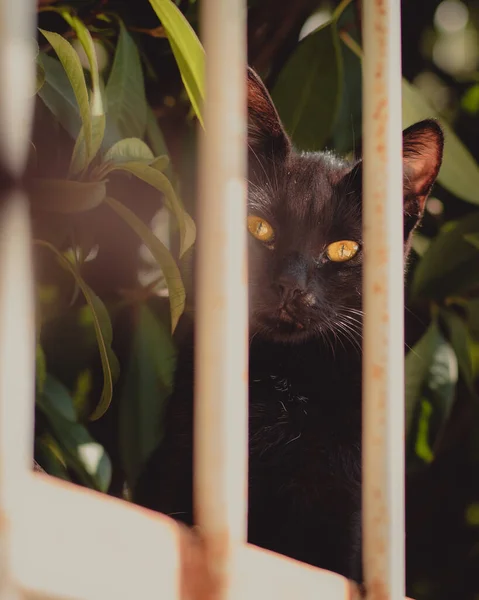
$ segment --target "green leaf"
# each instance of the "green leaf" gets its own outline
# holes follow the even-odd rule
[[[439,116],[415,86],[402,78],[402,116],[404,128],[424,119],[436,118],[440,121],[445,133],[446,141],[442,166],[438,176],[438,182],[455,195],[474,204],[479,204],[479,167],[470,153],[456,135],[448,123]],[[361,49],[353,42],[347,42],[348,47],[361,57]]]
[[[441,333],[436,321],[433,321],[424,335],[414,347],[409,351],[405,361],[405,376],[406,382],[405,399],[406,414],[405,418],[406,432],[409,437],[412,433],[412,427],[414,415],[423,397],[423,393],[425,389],[429,391],[428,395],[434,402],[434,409],[440,413],[440,421],[445,421],[450,411],[454,398],[454,393],[458,377],[458,369],[456,356],[451,346]]]
[[[41,210],[65,214],[79,213],[93,209],[100,205],[103,201],[106,195],[106,181],[92,182],[82,182],[66,180],[48,179],[42,179],[36,178],[31,181],[30,190],[32,204],[34,208]]]
[[[434,411],[432,405],[429,401],[422,399],[420,405],[421,412],[420,413],[418,423],[418,429],[415,447],[416,454],[424,461],[428,463],[432,462],[434,455],[430,445],[430,423],[431,417]]]
[[[145,94],[144,81],[140,58],[136,44],[126,30],[124,24],[120,21],[119,35],[112,67],[105,91],[106,96],[108,119],[115,122],[122,137],[131,137],[142,138],[145,132],[147,117],[147,104]]]
[[[455,195],[462,199],[479,205],[479,168],[475,160],[450,127],[443,119],[439,119],[444,130],[446,141],[442,166],[438,178],[439,183]],[[403,126],[406,127],[426,118],[438,118],[438,116],[417,88],[403,78],[402,88],[403,102]]]
[[[341,154],[345,154],[354,150],[356,144],[361,137],[362,129],[362,90],[361,61],[351,49],[342,44],[341,49],[343,69],[343,80],[340,106],[332,134],[332,140],[335,151]]]
[[[38,342],[36,345],[36,387],[37,391],[41,393],[43,391],[47,374],[46,371],[46,360],[44,352],[40,344]]]
[[[36,77],[35,94],[37,94],[43,86],[45,82],[46,77],[45,70],[42,64],[41,63],[39,56],[37,59],[36,70]]]
[[[477,115],[479,111],[479,82],[468,89],[464,95],[461,101],[462,108],[466,111],[473,115]]]
[[[464,235],[464,239],[471,244],[477,249],[479,249],[479,233],[476,233],[472,234],[466,234]]]
[[[322,26],[304,38],[298,45],[282,70],[272,91],[272,97],[286,130],[290,135],[295,145],[302,150],[318,150],[323,148],[332,131],[340,106],[342,82],[342,60],[336,23],[332,21]]]
[[[90,33],[87,28],[79,18],[71,14],[67,8],[61,7],[59,12],[75,32],[84,50],[89,62],[92,85],[91,111],[92,117],[104,115],[103,103],[101,95],[100,80],[97,56],[93,40]]]
[[[181,275],[177,265],[167,248],[164,245],[142,221],[129,209],[121,203],[111,197],[107,197],[105,201],[138,235],[146,245],[161,268],[165,277],[169,292],[172,331],[174,331],[180,317],[184,310],[186,294]]]
[[[90,417],[91,420],[95,420],[101,417],[107,410],[111,402],[113,390],[113,383],[117,379],[119,371],[119,366],[118,361],[111,347],[113,333],[110,318],[104,304],[85,282],[73,264],[67,259],[50,243],[40,240],[35,240],[37,244],[47,248],[54,253],[62,267],[71,273],[81,290],[90,309],[101,359],[104,379],[102,393],[100,401],[98,405]]]
[[[76,417],[72,400],[68,391],[61,383],[48,376],[44,391],[37,399],[37,404],[48,419],[53,435],[61,449],[67,463],[85,484],[100,491],[106,492],[109,486],[111,478],[111,463],[102,446],[93,440],[85,427],[76,422]]]
[[[174,214],[177,221],[180,234],[180,259],[191,246],[194,242],[196,234],[196,229],[194,223],[184,209],[176,195],[173,187],[167,177],[157,169],[144,163],[136,162],[125,162],[127,163],[113,164],[109,169],[110,171],[117,170],[122,170],[130,173],[154,187],[165,195],[165,203],[168,209]]]
[[[35,456],[42,467],[48,474],[66,481],[71,481],[70,477],[67,470],[67,465],[61,449],[55,439],[47,432],[35,439]]]
[[[116,163],[134,161],[144,161],[148,164],[152,163],[155,159],[153,153],[145,142],[138,138],[125,138],[114,144],[106,153],[103,158],[104,162],[110,161]]]
[[[414,273],[411,290],[413,300],[421,297],[439,300],[452,295],[458,294],[472,288],[479,283],[479,269],[477,268],[479,257],[477,250],[474,246],[464,239],[464,234],[479,232],[479,211],[467,216],[459,221],[454,227],[450,226],[440,232],[432,241],[419,263]]]
[[[168,150],[162,133],[157,121],[157,119],[152,109],[148,105],[147,111],[146,136],[150,146],[155,156],[168,155]]]
[[[84,135],[84,128],[82,127],[76,141],[71,160],[69,170],[69,175],[76,175],[87,168],[90,163],[95,157],[99,150],[102,144],[105,132],[105,114],[91,117],[92,128],[91,151],[89,157],[87,154]]]
[[[69,42],[57,33],[40,30],[57,54],[67,75],[73,90],[79,109],[84,131],[87,152],[87,156],[90,156],[92,147],[92,126],[89,101],[88,92],[83,71],[79,57]]]
[[[450,342],[454,350],[459,366],[459,370],[471,393],[475,395],[475,391],[473,365],[471,351],[472,344],[466,324],[457,314],[449,310],[442,309],[440,313],[441,319],[445,323],[449,336]]]
[[[129,486],[133,488],[137,478],[146,460],[161,440],[162,432],[162,418],[166,398],[171,394],[176,357],[175,349],[168,329],[146,304],[138,305],[137,322],[128,368],[126,373],[119,406],[120,448],[123,466]]]
[[[204,97],[204,87],[205,55],[204,50],[196,34],[186,19],[174,3],[170,0],[149,0],[168,36],[184,85],[196,114],[203,127],[202,108]]]
[[[40,56],[45,72],[45,82],[42,88],[37,93],[46,106],[72,138],[75,139],[80,131],[81,122],[78,105],[76,101],[74,92],[66,73],[60,61],[41,52]]]

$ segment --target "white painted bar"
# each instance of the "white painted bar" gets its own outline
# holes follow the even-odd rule
[[[363,513],[365,581],[369,600],[398,600],[404,597],[404,430],[403,249],[401,95],[400,0],[363,0],[363,89],[364,213],[364,295],[363,438]]]
[[[33,109],[33,99],[35,87],[35,48],[36,2],[32,0],[0,0],[0,148],[0,162],[10,173],[21,174],[27,157]]]
[[[212,598],[204,586],[204,572],[201,568],[200,549],[190,546],[191,538],[183,527],[168,517],[42,474],[31,473],[27,483],[25,495],[15,518],[11,545],[12,571],[19,591],[29,600],[47,599],[84,600],[128,600],[135,599],[190,600]],[[290,600],[298,598],[305,600],[360,600],[356,585],[336,574],[316,568],[248,544],[239,544],[231,566],[235,597],[250,600]],[[195,561],[200,568],[194,569]]]
[[[246,130],[246,3],[242,0],[203,0],[201,7],[201,31],[207,58],[206,69],[206,99],[204,109],[205,130],[200,141],[200,153],[197,277],[195,416],[195,505],[196,521],[205,539],[211,569],[220,597],[228,598],[228,578],[234,549],[237,543],[245,541],[247,532],[247,468],[248,446],[247,409],[248,389],[248,339],[246,233],[246,171],[247,167]]]

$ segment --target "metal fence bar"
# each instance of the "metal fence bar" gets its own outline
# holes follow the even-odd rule
[[[401,145],[401,69],[400,46],[400,0],[363,0],[363,134],[364,165],[363,210],[365,259],[364,268],[364,356],[363,379],[363,488],[364,564],[366,585],[369,600],[397,600],[404,597],[404,431],[403,248],[403,195]]]
[[[153,600],[157,598],[164,600],[210,600],[209,590],[203,587],[207,580],[202,566],[200,549],[191,547],[193,536],[173,519],[108,496],[41,474],[31,472],[10,543],[11,551],[11,570],[22,597],[32,600],[51,598],[70,600]],[[359,600],[360,596],[355,585],[338,575],[247,544],[238,546],[232,566],[235,597],[250,600],[318,600]]]
[[[35,333],[33,301],[29,214],[25,194],[17,189],[27,158],[33,103],[35,72],[34,40],[35,4],[31,1],[16,2],[0,0],[0,257],[0,504],[0,508],[8,515],[16,506],[23,478],[32,465],[34,385],[35,378],[34,363]]]
[[[227,596],[228,576],[233,560],[232,554],[237,543],[245,541],[247,532],[248,378],[248,337],[246,234],[246,172],[247,164],[246,141],[246,5],[244,0],[204,0],[202,4],[201,31],[207,58],[206,71],[206,100],[204,110],[205,131],[200,140],[198,271],[196,341],[195,466],[195,504],[196,520],[204,536],[214,582],[220,595]]]

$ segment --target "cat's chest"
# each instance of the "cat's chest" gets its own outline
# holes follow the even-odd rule
[[[350,369],[344,369],[338,364],[315,365],[313,361],[285,362],[273,365],[256,365],[250,362],[250,443],[251,453],[265,457],[270,452],[285,454],[309,452],[315,455],[356,443],[360,435],[361,401],[361,386],[360,373],[356,364]]]

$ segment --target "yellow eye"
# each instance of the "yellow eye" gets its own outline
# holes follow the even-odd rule
[[[357,254],[359,247],[358,243],[351,240],[342,240],[333,243],[328,246],[326,250],[328,258],[332,261],[337,262],[343,262],[347,261],[351,259]]]
[[[247,217],[248,228],[249,232],[257,239],[265,243],[269,243],[273,241],[274,237],[274,232],[272,226],[265,220],[260,217],[251,215]]]

